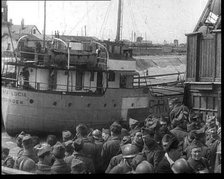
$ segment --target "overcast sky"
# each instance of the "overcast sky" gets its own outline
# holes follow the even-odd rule
[[[123,22],[122,39],[126,39],[131,40],[132,36],[132,32],[136,32],[137,36],[141,35],[144,39],[153,41],[153,43],[163,43],[165,39],[169,43],[178,38],[179,43],[186,43],[186,38],[185,34],[192,32],[205,7],[208,0],[123,0]],[[62,34],[69,35],[84,35],[85,30],[84,26],[86,26],[86,32],[88,36],[94,36],[103,39],[109,39],[114,40],[116,35],[117,17],[117,12],[118,0],[104,1],[98,1],[47,1],[47,18],[46,33],[52,35],[56,29]],[[21,24],[22,17],[24,19],[25,25],[36,25],[41,32],[43,31],[44,10],[44,1],[10,1],[8,3],[8,18],[13,20],[13,24]]]

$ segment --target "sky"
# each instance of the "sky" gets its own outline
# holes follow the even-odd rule
[[[168,43],[172,43],[174,39],[178,39],[180,43],[186,43],[186,33],[191,33],[196,25],[206,5],[208,0],[123,0],[122,39],[131,40],[133,39],[133,33],[135,32],[137,36],[142,36],[144,40],[149,40],[155,43],[163,43],[165,39]],[[109,39],[114,40],[116,36],[117,24],[117,18],[118,0],[104,1],[100,0],[90,1],[51,1],[47,0],[46,4],[47,10],[46,17],[46,34],[51,35],[57,30],[58,30],[60,34],[69,35],[85,35],[85,28],[86,30],[86,35],[96,37],[100,39]],[[17,25],[21,24],[21,20],[24,19],[24,25],[36,25],[42,34],[43,33],[44,21],[44,1],[7,1],[8,7],[8,19],[12,19],[13,24]]]

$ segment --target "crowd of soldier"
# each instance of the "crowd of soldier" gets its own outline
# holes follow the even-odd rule
[[[15,159],[10,157],[8,148],[2,146],[2,166],[13,168],[32,173],[41,174],[83,174],[106,173],[116,174],[137,173],[221,173],[221,128],[220,121],[214,116],[208,116],[203,122],[201,115],[189,111],[187,107],[181,104],[173,103],[169,116],[157,117],[150,115],[142,122],[129,118],[129,126],[122,126],[121,121],[116,121],[111,124],[109,129],[92,129],[84,124],[79,124],[74,131],[62,131],[62,141],[59,141],[55,135],[48,135],[45,143],[41,143],[39,137],[21,132],[16,138],[17,145],[21,148]]]

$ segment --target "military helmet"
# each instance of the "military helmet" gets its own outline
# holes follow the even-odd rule
[[[172,166],[171,168],[174,173],[188,173],[190,170],[188,163],[184,158],[179,158],[181,159],[176,160]]]
[[[127,145],[122,146],[121,151],[122,149],[122,154],[124,158],[131,158],[135,157],[135,156],[139,151],[138,147],[134,145],[130,144],[125,144]]]
[[[100,130],[96,129],[92,132],[92,134],[93,138],[98,139],[102,137],[102,134]]]
[[[153,173],[153,168],[152,164],[145,160],[143,161],[137,165],[136,170],[135,168],[135,173]]]

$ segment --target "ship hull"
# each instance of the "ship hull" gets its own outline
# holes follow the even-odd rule
[[[158,97],[153,96],[148,92],[143,89],[108,89],[104,95],[100,96],[83,96],[58,92],[27,91],[27,90],[15,88],[2,87],[2,116],[6,132],[10,135],[14,135],[22,131],[25,131],[31,133],[59,133],[63,130],[67,129],[70,130],[74,130],[74,127],[80,123],[85,123],[89,126],[95,128],[108,127],[115,120],[126,120],[131,117],[140,120],[144,120],[150,112],[151,113],[161,115],[169,112],[167,98],[170,96]],[[182,95],[176,95],[181,98],[182,98]]]

